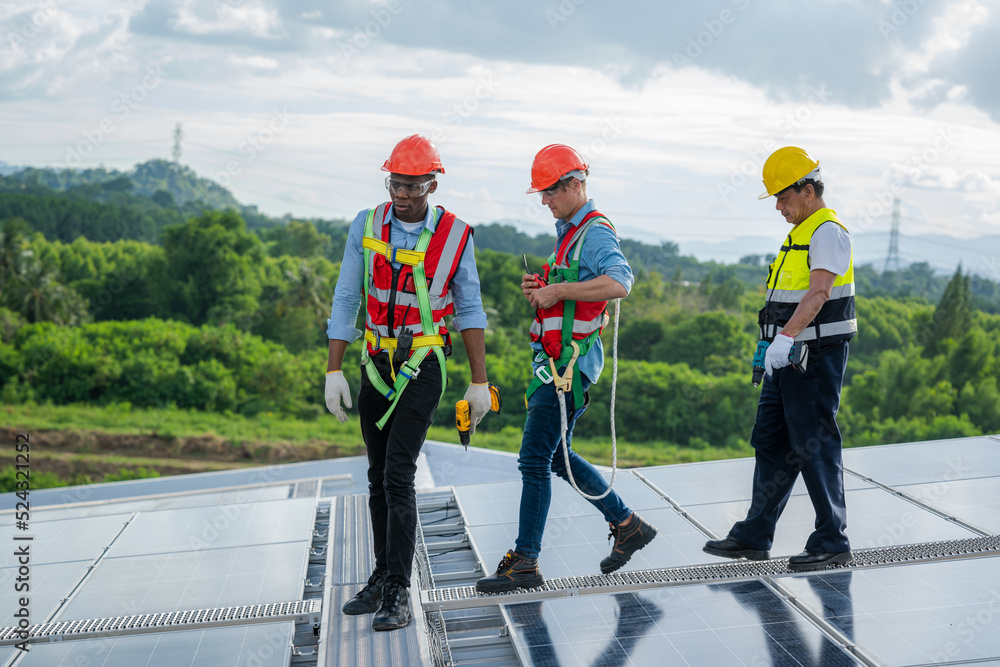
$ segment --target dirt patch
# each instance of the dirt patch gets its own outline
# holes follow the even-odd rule
[[[135,471],[141,468],[156,470],[161,476],[259,465],[289,463],[360,455],[364,453],[363,446],[348,448],[313,439],[304,443],[272,442],[252,442],[234,443],[218,436],[176,437],[124,434],[111,434],[100,431],[62,430],[32,430],[30,434],[33,454],[44,460],[44,470],[69,480],[87,476],[97,483],[105,476],[122,470]],[[13,442],[19,430],[0,427],[0,441]]]

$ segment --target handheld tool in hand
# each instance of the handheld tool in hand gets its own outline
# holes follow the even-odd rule
[[[468,402],[463,399],[456,402],[456,427],[459,433],[461,444],[467,448],[470,443],[471,417],[471,411]],[[489,384],[489,389],[491,402],[490,411],[498,414],[501,412],[502,404],[499,388],[495,385]]]
[[[752,382],[754,387],[759,386],[765,373],[764,361],[767,349],[769,345],[768,341],[762,340],[758,343],[752,363]]]
[[[541,287],[547,286],[547,284],[543,278],[537,273],[532,273],[528,267],[528,263],[526,255],[522,255],[524,262],[525,269],[525,273],[531,275],[532,279]]]
[[[807,344],[803,341],[796,341],[791,348],[789,358],[791,366],[800,372],[805,373],[807,369],[809,348]]]

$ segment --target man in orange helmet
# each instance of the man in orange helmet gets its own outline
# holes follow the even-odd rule
[[[528,410],[519,458],[522,481],[518,535],[514,549],[506,552],[495,573],[476,582],[478,591],[492,593],[539,586],[544,582],[537,563],[550,502],[552,472],[573,483],[608,521],[614,542],[611,554],[599,563],[602,574],[620,569],[636,551],[650,543],[657,530],[632,511],[592,465],[569,448],[575,421],[587,407],[587,388],[599,379],[603,366],[603,349],[599,335],[605,321],[607,300],[627,297],[634,278],[611,223],[597,209],[585,190],[589,167],[575,149],[555,143],[540,150],[533,161],[530,193],[538,193],[556,220],[557,245],[545,268],[545,277],[524,274],[521,291],[537,312],[531,327],[534,374],[526,395]],[[564,433],[561,403],[565,406],[566,426]],[[569,471],[564,460],[568,452]]]
[[[818,163],[801,148],[789,146],[772,153],[763,167],[764,194],[759,198],[776,197],[776,208],[792,227],[768,273],[766,303],[759,315],[761,342],[758,349],[765,349],[763,385],[751,439],[755,452],[753,493],[746,519],[735,524],[724,539],[707,541],[703,551],[717,556],[760,560],[769,558],[776,525],[800,472],[816,513],[815,527],[802,552],[789,558],[789,568],[797,571],[818,569],[852,560],[847,534],[841,436],[836,421],[848,352],[848,341],[857,333],[851,235],[823,200],[824,188]]]
[[[385,182],[391,201],[359,213],[350,228],[328,323],[329,353],[325,395],[327,407],[343,424],[352,405],[349,386],[341,367],[347,346],[362,334],[354,327],[362,296],[365,300],[366,319],[358,411],[368,457],[369,504],[376,566],[366,586],[342,607],[345,614],[375,613],[372,624],[374,630],[390,630],[406,626],[412,620],[408,592],[415,545],[417,516],[414,483],[419,453],[445,386],[445,358],[451,351],[450,335],[443,318],[454,313],[454,327],[461,332],[471,371],[471,383],[464,397],[470,404],[471,432],[491,406],[485,363],[484,331],[487,322],[481,299],[471,228],[442,207],[431,207],[427,201],[437,188],[436,174],[445,172],[437,148],[421,134],[401,139],[381,168],[389,174]]]

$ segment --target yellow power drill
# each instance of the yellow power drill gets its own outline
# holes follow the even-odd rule
[[[459,433],[461,443],[467,449],[470,443],[471,417],[471,413],[468,401],[461,399],[456,404],[456,427]],[[499,414],[502,406],[501,398],[499,389],[496,385],[488,384],[491,401],[490,411]]]

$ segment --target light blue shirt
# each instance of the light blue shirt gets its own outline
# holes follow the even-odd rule
[[[355,327],[363,293],[364,261],[362,242],[367,210],[360,211],[350,226],[340,272],[335,289],[327,330],[328,338],[352,342],[361,336],[362,332]],[[482,305],[479,279],[475,259],[473,240],[471,235],[449,287],[454,298],[454,326],[458,332],[468,328],[487,328],[487,318]],[[390,228],[390,243],[395,247],[410,250],[414,249],[419,235],[424,228],[435,231],[437,209],[428,203],[428,210],[422,225],[411,232],[407,232],[395,217],[393,207],[389,210]]]
[[[593,224],[585,235],[580,258],[579,282],[587,281],[602,275],[608,275],[623,286],[626,292],[630,292],[634,279],[631,269],[620,248],[620,244],[615,233],[605,225]],[[594,384],[598,381],[604,365],[604,354],[601,340],[599,336],[588,353],[578,359],[576,367]],[[556,247],[558,248],[568,231],[579,224],[586,215],[596,209],[592,198],[569,220],[560,219],[556,221],[557,240]],[[536,352],[542,351],[541,343],[531,343]],[[542,363],[533,363],[533,370]]]

